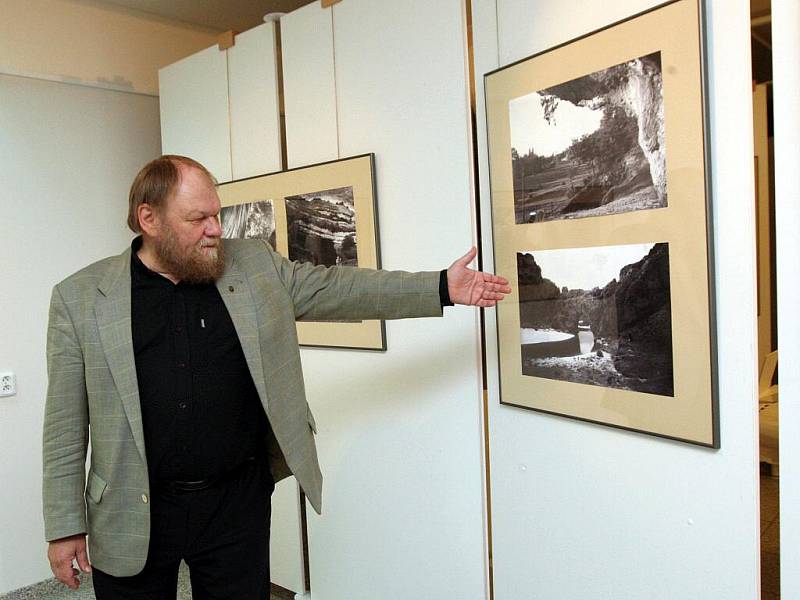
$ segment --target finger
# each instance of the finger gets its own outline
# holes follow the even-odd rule
[[[76,576],[78,572],[77,569],[72,568],[71,563],[62,563],[55,571],[56,578],[65,585],[75,590],[78,586]]]
[[[504,294],[499,293],[490,291],[487,291],[482,294],[482,300],[494,300],[496,301],[504,299]]]
[[[78,549],[76,558],[79,567],[83,572],[87,573],[91,573],[91,568],[86,551],[85,545]]]
[[[508,287],[492,285],[482,287],[481,291],[481,295],[485,297],[490,297],[496,299],[506,296],[510,292]]]
[[[454,262],[454,266],[466,267],[474,259],[477,254],[477,249],[474,245],[468,252],[468,253],[458,259]]]
[[[511,293],[511,287],[507,285],[501,284],[490,284],[488,288],[489,290],[502,293],[507,294]]]
[[[73,589],[77,589],[80,585],[79,573],[80,573],[78,569],[74,568],[72,568],[72,585],[69,586]]]
[[[489,273],[483,273],[484,279],[485,282],[503,285],[508,285],[509,281],[505,278],[501,276],[496,275]]]

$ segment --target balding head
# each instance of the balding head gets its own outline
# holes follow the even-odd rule
[[[129,197],[129,210],[127,222],[130,229],[135,233],[141,233],[142,229],[139,220],[139,207],[143,204],[149,204],[154,210],[159,211],[163,210],[169,198],[176,192],[181,181],[181,171],[185,169],[193,169],[199,171],[213,185],[217,184],[215,178],[202,164],[188,157],[176,155],[163,155],[145,165],[136,176],[131,187]]]

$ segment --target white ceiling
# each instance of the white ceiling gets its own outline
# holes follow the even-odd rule
[[[221,32],[231,30],[242,32],[263,23],[263,15],[273,12],[289,12],[316,0],[96,0],[101,4],[110,4],[141,12],[152,14],[163,18],[182,22]]]

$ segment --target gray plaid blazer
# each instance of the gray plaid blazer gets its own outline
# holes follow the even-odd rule
[[[130,249],[89,266],[56,285],[52,293],[47,340],[48,387],[43,430],[43,503],[46,539],[51,540],[88,532],[90,558],[98,568],[115,576],[131,576],[141,571],[146,561],[150,531],[149,483],[131,331]],[[225,240],[226,268],[217,286],[232,319],[264,409],[274,433],[267,441],[271,470],[276,481],[294,474],[315,510],[321,512],[322,481],[314,441],[315,424],[305,397],[295,320],[391,319],[441,315],[437,272],[408,273],[352,268],[329,268],[288,261],[260,240]],[[91,442],[90,470],[84,473],[89,438]]]

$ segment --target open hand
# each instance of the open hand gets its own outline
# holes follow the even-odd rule
[[[84,572],[89,573],[91,569],[86,550],[86,537],[84,533],[49,542],[48,548],[48,559],[53,573],[60,582],[73,589],[77,589],[81,583],[78,577],[79,571],[73,567],[73,561],[77,562],[78,567]]]
[[[497,302],[501,300],[512,291],[506,279],[497,275],[476,271],[466,267],[477,256],[477,247],[472,247],[468,253],[455,261],[447,270],[448,292],[453,303],[481,307],[490,307],[495,306]]]

